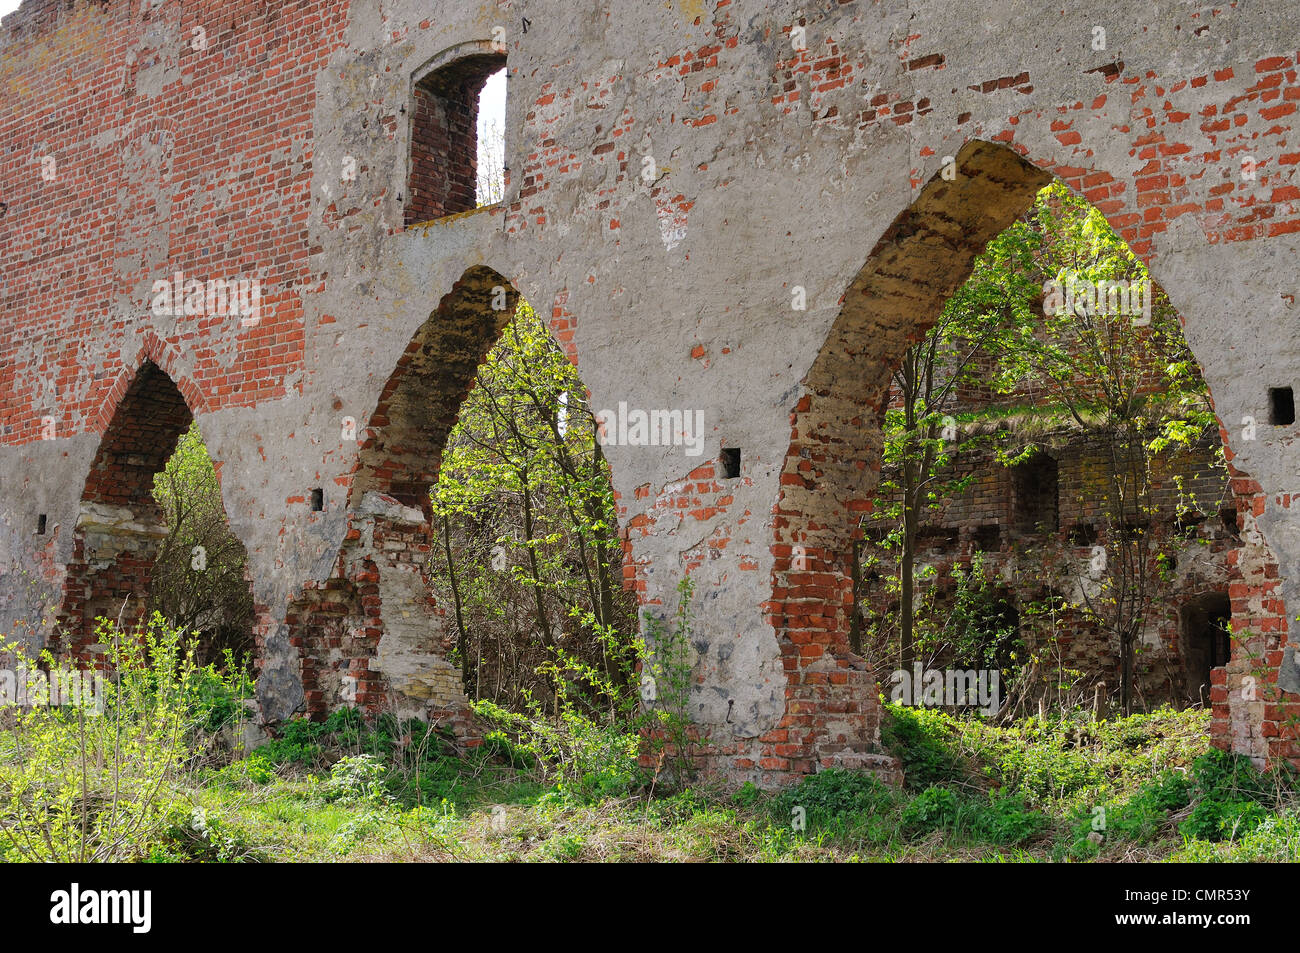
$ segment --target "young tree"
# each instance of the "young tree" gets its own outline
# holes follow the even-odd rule
[[[899,600],[898,627],[900,665],[909,669],[916,657],[918,534],[926,512],[965,487],[969,480],[955,475],[952,468],[958,446],[968,453],[985,440],[969,435],[961,441],[959,407],[963,388],[982,388],[997,394],[1017,379],[1019,366],[989,359],[1021,341],[1034,319],[1031,306],[1037,287],[1033,265],[1034,235],[1004,232],[977,261],[971,276],[946,304],[932,329],[906,352],[892,377],[892,399],[884,417],[883,473],[874,513],[896,527],[885,542],[897,551]],[[855,614],[854,648],[860,651]]]
[[[1100,441],[1107,454],[1099,494],[1105,525],[1075,588],[1082,594],[1076,606],[1092,624],[1111,635],[1121,661],[1121,702],[1127,712],[1132,706],[1134,656],[1167,573],[1157,543],[1145,530],[1157,510],[1151,471],[1152,454],[1203,439],[1215,427],[1207,392],[1166,296],[1150,282],[1147,270],[1096,209],[1057,182],[1042,190],[1028,213],[991,241],[928,335],[909,349],[893,378],[893,400],[885,417],[884,475],[875,511],[892,530],[885,540],[898,550],[898,653],[905,666],[915,659],[916,626],[922,619],[916,574],[918,531],[927,511],[964,488],[957,454],[969,455],[979,443],[954,440],[977,415],[1007,414],[1009,400],[1029,401],[1042,429],[1077,429]],[[1008,427],[982,439],[1007,466],[1022,462],[1040,448]],[[979,401],[964,400],[964,389],[984,387]]]
[[[515,317],[488,358],[450,436],[432,498],[442,540],[438,584],[454,607],[458,648],[471,697],[513,703],[527,690],[545,688],[546,677],[537,670],[561,651],[595,667],[617,683],[627,682],[629,668],[619,656],[619,644],[630,646],[637,630],[634,604],[621,585],[621,548],[617,535],[616,510],[608,467],[595,438],[595,421],[575,369],[531,307],[521,302]]]
[[[251,589],[245,574],[247,553],[227,522],[215,468],[196,423],[191,426],[181,437],[165,468],[155,478],[153,494],[163,512],[169,532],[161,544],[153,567],[149,609],[160,613],[180,630],[199,633],[200,664],[221,663],[228,648],[238,659],[251,660],[254,611]]]
[[[1183,337],[1179,320],[1163,291],[1151,282],[1148,271],[1097,210],[1057,182],[1043,191],[1033,209],[1034,226],[1048,237],[1036,259],[1044,279],[1043,332],[1025,338],[1021,351],[1032,375],[1075,425],[1093,435],[1105,450],[1104,528],[1077,588],[1085,616],[1111,636],[1119,651],[1121,705],[1126,714],[1133,710],[1135,656],[1153,611],[1166,589],[1168,567],[1150,527],[1158,512],[1151,467],[1154,454],[1179,445],[1188,447],[1212,431],[1217,435],[1207,390]]]

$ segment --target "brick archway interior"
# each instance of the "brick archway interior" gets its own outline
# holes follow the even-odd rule
[[[66,578],[59,629],[68,651],[79,658],[93,653],[95,618],[103,616],[131,626],[141,619],[147,606],[154,560],[167,530],[163,512],[152,496],[154,476],[165,467],[180,438],[193,421],[192,414],[175,382],[156,364],[145,360],[126,390],[105,430],[85,484],[74,535],[74,550]]]

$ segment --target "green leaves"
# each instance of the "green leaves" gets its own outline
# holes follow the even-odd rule
[[[1169,574],[1153,557],[1151,536],[1139,528],[1150,525],[1157,507],[1152,470],[1154,456],[1216,446],[1217,425],[1205,385],[1183,337],[1178,316],[1145,267],[1098,210],[1057,182],[1040,191],[1030,211],[991,241],[925,336],[909,348],[896,371],[883,425],[882,472],[868,533],[878,544],[864,548],[863,570],[894,576],[874,591],[897,596],[897,603],[868,622],[878,669],[897,644],[898,663],[908,668],[918,652],[941,655],[954,627],[948,601],[936,606],[943,580],[917,564],[922,531],[944,526],[931,515],[962,494],[995,463],[1010,467],[1029,463],[1045,444],[1064,445],[1086,435],[1106,461],[1086,489],[1101,515],[1093,558],[1103,569],[1087,581],[1079,611],[1116,640],[1122,658],[1130,661]],[[1126,707],[1130,701],[1131,664],[1125,663],[1121,691]]]
[[[82,696],[80,704],[36,707],[7,712],[13,726],[0,735],[0,842],[15,855],[27,860],[72,862],[137,860],[147,855],[163,829],[178,780],[205,754],[202,734],[212,727],[217,698],[238,698],[249,686],[241,674],[226,676],[197,665],[189,638],[156,613],[140,631],[126,633],[100,618],[96,637],[106,648],[104,659],[107,669],[98,699]],[[42,663],[67,678],[75,674],[70,664],[45,657]]]
[[[151,576],[150,608],[161,613],[179,628],[201,632],[201,662],[222,662],[228,650],[236,656],[235,661],[248,667],[253,645],[253,596],[245,574],[247,552],[227,522],[216,470],[196,422],[180,438],[172,457],[154,479],[153,495],[162,510],[168,533],[160,547]]]
[[[433,565],[439,601],[454,604],[458,636],[456,654],[477,711],[500,725],[516,748],[526,750],[543,768],[575,788],[601,787],[630,766],[613,767],[627,749],[628,723],[637,706],[634,666],[642,654],[633,602],[620,583],[622,554],[609,469],[596,440],[595,421],[574,365],[552,339],[547,325],[521,300],[515,317],[487,358],[451,432],[431,499],[442,545]]]

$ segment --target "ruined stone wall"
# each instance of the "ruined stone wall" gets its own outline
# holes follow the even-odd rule
[[[1121,659],[1117,637],[1085,610],[1091,598],[1107,617],[1105,584],[1112,576],[1092,563],[1108,541],[1111,458],[1103,436],[1088,431],[1041,435],[1044,448],[1020,466],[1007,467],[990,448],[958,450],[951,464],[937,472],[937,486],[960,486],[923,514],[918,539],[918,570],[931,628],[946,623],[955,601],[954,570],[968,570],[978,551],[996,594],[1015,611],[1025,648],[1041,659],[1031,693],[1036,697],[1049,686],[1069,685],[1069,691],[1050,690],[1052,702],[1091,703],[1098,683],[1113,697],[1119,692]],[[1149,613],[1135,655],[1135,703],[1147,707],[1209,702],[1209,685],[1202,686],[1207,623],[1194,612],[1217,596],[1226,602],[1233,577],[1229,558],[1241,544],[1232,494],[1215,446],[1203,445],[1151,455],[1150,495],[1141,530],[1150,555],[1146,577],[1151,590]],[[898,613],[897,594],[880,583],[869,585],[862,607],[864,625],[887,635]],[[870,543],[864,552],[878,577],[896,569],[894,551]],[[865,525],[868,539],[881,539],[898,525],[881,510]],[[876,673],[895,667],[896,657],[872,657]],[[871,647],[880,655],[880,639]]]
[[[993,448],[957,449],[951,465],[935,471],[939,487],[961,482],[960,490],[944,495],[923,515],[923,529],[969,531],[988,525],[1006,532],[1031,532],[1035,521],[1029,518],[1034,512],[1051,513],[1052,533],[1103,524],[1114,492],[1109,475],[1114,466],[1106,439],[1101,434],[1082,432],[1048,434],[1032,441],[1042,448],[1018,467],[999,462]],[[1227,476],[1214,447],[1201,444],[1150,455],[1149,502],[1156,522],[1176,523],[1183,508],[1196,508],[1217,519],[1224,510],[1236,521]],[[1054,463],[1050,473],[1034,472],[1035,461],[1046,457]],[[880,525],[883,514],[864,521],[878,535],[890,527]]]
[[[664,4],[393,0],[210,3],[28,0],[0,25],[0,628],[44,639],[76,573],[76,528],[92,463],[127,385],[149,360],[175,382],[218,464],[229,521],[247,548],[259,617],[259,704],[271,722],[307,709],[305,637],[294,621],[320,590],[362,600],[341,616],[384,623],[360,671],[418,686],[393,702],[437,712],[438,648],[437,609],[420,602],[408,570],[379,564],[366,532],[402,499],[353,493],[365,446],[386,441],[380,403],[402,357],[464,275],[487,267],[545,314],[591,390],[593,406],[701,411],[707,427],[701,456],[675,444],[607,447],[628,540],[627,578],[648,611],[669,615],[683,573],[697,581],[692,710],[711,769],[770,785],[837,760],[871,766],[878,744],[875,692],[848,646],[849,555],[879,467],[876,421],[888,368],[964,278],[974,257],[1053,174],[1099,207],[1170,294],[1213,395],[1234,470],[1244,546],[1234,558],[1233,622],[1254,634],[1217,678],[1214,731],[1220,742],[1257,757],[1291,754],[1298,679],[1286,643],[1300,537],[1291,532],[1294,424],[1268,424],[1268,388],[1300,384],[1300,347],[1293,326],[1300,197],[1294,4],[1244,5],[995,2],[967,10],[942,2],[675,0]],[[499,206],[407,227],[417,80],[449,50],[502,46],[510,66],[505,199]],[[257,308],[156,310],[156,281],[258,280]],[[481,334],[443,345],[473,367]],[[739,451],[738,474],[721,471],[722,449]]]

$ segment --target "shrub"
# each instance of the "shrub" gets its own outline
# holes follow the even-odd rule
[[[195,669],[192,680],[193,699],[192,706],[201,727],[208,732],[216,732],[247,719],[247,711],[244,705],[245,700],[253,697],[253,681],[246,671],[246,663],[237,659],[227,650],[223,666],[219,669],[211,665]]]
[[[1214,843],[1203,840],[1190,840],[1183,851],[1171,859],[1195,863],[1228,861],[1241,862],[1296,862],[1300,857],[1300,815],[1293,810],[1287,810],[1278,815],[1266,817],[1254,830],[1238,831],[1240,836],[1231,843]]]
[[[267,758],[255,752],[241,762],[244,770],[249,780],[256,784],[268,784],[276,778],[272,762]]]
[[[1286,783],[1285,779],[1256,771],[1248,758],[1214,749],[1197,759],[1193,766],[1196,802],[1191,814],[1178,828],[1185,837],[1209,841],[1232,838],[1256,829],[1268,815],[1275,803],[1278,789]]]
[[[1142,786],[1126,802],[1108,804],[1076,812],[1072,826],[1073,839],[1066,851],[1074,859],[1087,859],[1098,855],[1105,841],[1121,841],[1141,845],[1150,844],[1168,824],[1170,812],[1186,807],[1189,802],[1190,783],[1181,772],[1167,771],[1155,781]]]
[[[913,790],[923,790],[936,784],[949,783],[966,779],[969,772],[953,748],[954,734],[947,719],[940,713],[888,703],[881,731],[884,746],[903,763],[906,787]]]
[[[913,836],[923,835],[937,829],[954,826],[958,816],[958,798],[952,791],[936,786],[932,786],[927,788],[905,806],[902,816],[902,824],[905,832]]]
[[[305,767],[324,767],[327,749],[359,749],[369,734],[360,713],[353,709],[345,708],[331,713],[324,722],[315,722],[305,719],[294,719],[280,725],[278,737],[257,748],[256,753],[271,763],[279,765],[297,765]],[[384,742],[370,741],[369,748],[385,747]]]
[[[1022,799],[1017,796],[1006,794],[994,794],[987,800],[969,799],[961,803],[964,808],[958,819],[958,828],[978,840],[1005,846],[1016,846],[1037,836],[1047,826],[1047,818],[1040,813],[1027,809]]]
[[[333,765],[323,787],[324,800],[346,804],[359,803],[380,804],[386,800],[384,781],[387,771],[385,765],[372,755],[365,754],[341,759]]]
[[[112,675],[103,679],[101,705],[84,696],[75,704],[13,709],[12,728],[0,734],[0,834],[9,855],[26,860],[76,862],[137,860],[147,855],[167,824],[167,813],[177,785],[203,755],[197,736],[213,717],[213,697],[239,695],[239,675],[227,677],[196,665],[190,640],[156,613],[138,632],[124,633],[107,620],[98,620],[97,639],[107,647],[104,658]],[[47,657],[42,660],[50,671],[69,679],[76,674],[71,667]],[[21,658],[21,651],[12,645],[8,651]]]
[[[612,668],[597,668],[559,647],[553,648],[550,659],[537,668],[537,674],[546,676],[552,685],[552,696],[543,702],[529,689],[522,689],[523,711],[512,711],[486,700],[471,703],[475,713],[499,726],[487,736],[488,743],[505,749],[514,763],[534,763],[539,776],[554,780],[559,793],[586,802],[627,794],[643,780],[636,758],[640,742],[638,730],[647,720],[664,724],[661,712],[653,711],[645,718],[635,717],[640,701],[631,682],[631,666],[638,660],[649,666],[650,658],[643,640],[636,639],[627,645],[615,627],[599,625],[592,615],[581,615],[582,624],[591,628],[606,646]],[[688,579],[679,586],[685,606],[689,604],[690,589]]]
[[[1179,827],[1180,833],[1188,837],[1212,842],[1236,837],[1254,830],[1269,816],[1268,811],[1257,802],[1248,800],[1221,801],[1205,799],[1197,804],[1188,818]]]
[[[147,860],[151,862],[202,862],[235,863],[266,862],[269,858],[265,848],[257,844],[249,833],[220,813],[200,807],[182,808],[177,807],[168,812],[168,824],[159,842],[151,846]]]
[[[581,801],[594,801],[605,797],[625,795],[640,780],[636,760],[638,736],[621,725],[600,723],[571,708],[563,707],[555,717],[548,716],[536,706],[527,714],[511,712],[489,702],[476,702],[473,710],[502,727],[488,735],[490,740],[527,754],[545,771],[554,775],[558,791]]]
[[[854,821],[863,820],[869,816],[888,812],[894,804],[894,794],[877,778],[870,774],[856,773],[838,768],[832,768],[804,778],[797,784],[783,791],[773,799],[772,808],[781,821],[788,822],[795,807],[801,807],[806,810],[808,821],[824,825],[840,820]]]

